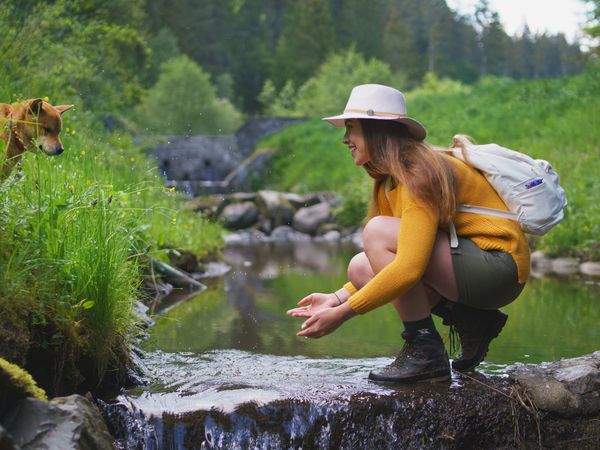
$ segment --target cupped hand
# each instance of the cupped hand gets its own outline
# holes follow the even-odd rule
[[[302,325],[302,330],[296,334],[298,336],[312,338],[319,338],[332,332],[348,319],[356,314],[354,312],[346,302],[338,307],[321,309],[306,320]]]
[[[339,306],[339,302],[334,294],[312,293],[298,302],[299,307],[287,311],[287,314],[296,317],[311,317],[318,312],[327,309],[334,307]]]

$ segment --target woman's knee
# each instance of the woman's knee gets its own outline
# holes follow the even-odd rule
[[[364,252],[362,252],[354,256],[351,260],[348,266],[348,278],[357,289],[359,289],[367,283],[375,275],[368,260]]]
[[[375,216],[366,223],[363,232],[363,244],[367,253],[373,250],[383,249],[395,252],[400,224],[400,219],[389,216]]]

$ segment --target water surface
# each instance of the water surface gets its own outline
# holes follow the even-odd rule
[[[159,316],[146,347],[149,351],[180,352],[200,355],[211,350],[232,349],[267,355],[303,356],[313,358],[364,358],[391,357],[403,345],[400,336],[402,326],[392,306],[387,305],[368,314],[351,319],[330,335],[316,340],[295,337],[302,320],[285,315],[302,297],[312,292],[331,292],[346,282],[346,265],[357,249],[350,245],[304,242],[295,244],[266,244],[230,247],[225,250],[225,259],[233,267],[225,277],[212,282],[208,290]],[[500,336],[493,341],[484,368],[490,370],[518,362],[535,363],[582,355],[600,349],[600,288],[596,282],[572,278],[532,278],[516,302],[503,309],[510,317]],[[446,335],[449,329],[436,321],[441,335]]]

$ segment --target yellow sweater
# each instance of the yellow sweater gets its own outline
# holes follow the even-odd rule
[[[396,258],[361,289],[357,291],[350,282],[344,286],[352,293],[348,303],[355,312],[362,314],[368,312],[399,297],[412,288],[422,277],[428,263],[436,238],[438,227],[438,213],[419,202],[401,185],[385,194],[383,184],[378,196],[380,208],[379,214],[401,218],[401,224],[398,236]],[[510,254],[516,263],[519,283],[524,283],[528,279],[530,268],[530,254],[526,239],[518,223],[514,221],[486,215],[458,212],[454,222],[458,236],[470,239],[480,248],[486,250],[501,250]],[[455,158],[447,156],[454,166],[458,181],[458,203],[508,210],[504,203],[482,174]]]

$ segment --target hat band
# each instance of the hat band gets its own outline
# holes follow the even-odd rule
[[[402,115],[397,113],[381,112],[377,112],[370,109],[369,110],[357,109],[348,108],[344,110],[344,113],[354,112],[355,113],[360,113],[365,114],[369,116],[393,117],[398,117],[396,118],[404,117],[406,117]]]

